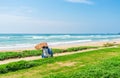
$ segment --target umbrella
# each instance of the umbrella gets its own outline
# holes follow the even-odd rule
[[[38,44],[34,47],[37,49],[38,50],[45,46],[48,46],[46,42],[43,42]]]

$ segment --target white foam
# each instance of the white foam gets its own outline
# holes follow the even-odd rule
[[[78,40],[74,41],[68,41],[64,42],[66,41],[62,42],[64,41],[60,42],[49,43],[49,45],[56,45],[69,44],[80,43],[87,42],[91,42],[93,40]]]
[[[32,36],[33,39],[50,39],[63,38],[70,38],[72,36],[68,35],[58,35],[54,36]]]
[[[5,37],[7,36],[3,37],[0,37],[0,39],[10,39],[10,37]]]
[[[14,45],[3,45],[5,46],[0,45],[0,50],[13,50],[22,49],[26,49],[31,48],[35,46],[34,44],[16,44]]]
[[[4,45],[0,45],[0,50],[7,50],[5,49],[9,50],[13,50],[22,49],[34,48],[34,46],[38,43],[31,44],[25,43],[27,44],[21,44],[7,45],[2,46]],[[78,40],[74,41],[68,41],[54,42],[49,42],[47,43],[51,46],[59,45],[68,44],[78,43],[87,42],[93,41],[91,40]]]
[[[44,39],[44,37],[42,36],[32,36],[33,39]]]
[[[86,35],[84,36],[80,35],[76,36],[72,35],[53,35],[49,36],[27,36],[23,38],[30,39],[36,39],[34,40],[39,39],[37,40],[42,39],[40,40],[44,39],[42,40],[46,39],[44,40],[55,39],[89,39],[87,38],[92,39],[96,38],[98,39],[101,38],[99,39],[103,38],[102,39],[106,38],[104,39],[109,38],[117,38],[118,37],[119,39],[120,36],[116,35],[118,36],[114,35],[109,35],[111,36],[107,35]]]

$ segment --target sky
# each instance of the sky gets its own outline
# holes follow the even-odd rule
[[[56,33],[54,34],[61,33],[119,33],[120,31],[120,0],[0,0],[0,33],[43,33]]]

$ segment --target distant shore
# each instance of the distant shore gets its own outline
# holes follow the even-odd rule
[[[53,46],[51,45],[48,47],[53,48],[63,49],[72,47],[85,46],[102,46],[106,43],[111,43],[120,44],[120,39],[113,39],[115,40],[103,41],[94,41],[81,43],[67,44],[59,45],[55,45]],[[19,48],[14,48],[14,47],[10,49],[4,49],[0,50],[0,52],[9,52],[7,51],[12,52],[12,51],[19,52],[25,50],[35,50],[34,46],[27,48],[21,48],[23,47]]]

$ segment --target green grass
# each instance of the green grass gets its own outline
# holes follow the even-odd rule
[[[36,56],[41,55],[42,51],[40,50],[41,51],[35,50],[31,50],[27,51],[28,50],[21,52],[0,52],[0,60],[3,60],[13,58],[19,58],[32,56]]]
[[[72,55],[68,55],[62,56],[51,58],[43,59],[32,61],[23,61],[11,63],[3,65],[0,66],[0,70],[4,70],[10,73],[3,72],[7,74],[2,74],[1,73],[0,78],[34,78],[44,78],[42,77],[49,78],[96,78],[97,74],[98,76],[97,78],[103,77],[102,78],[108,77],[106,78],[115,78],[115,77],[110,75],[118,74],[117,75],[118,78],[120,73],[116,73],[120,71],[119,67],[120,53],[120,49],[119,47],[117,48],[109,48],[98,50],[93,51],[89,51],[85,53],[77,53]],[[12,71],[16,71],[17,72],[12,72]],[[106,75],[107,72],[107,77]],[[18,70],[20,71],[17,71]]]
[[[42,52],[41,50],[24,50],[26,51],[18,52],[0,52],[0,60],[3,60],[13,58],[19,58],[33,56],[40,56]],[[53,52],[56,53],[68,52],[69,50],[69,52],[74,51],[84,50],[93,48],[97,48],[99,47],[86,46],[84,47],[76,47],[65,49],[53,49]]]
[[[50,75],[43,78],[120,78],[120,57],[113,57],[115,58],[110,58],[112,59],[105,60],[101,63],[96,65],[86,66],[85,65],[84,69],[77,69],[73,71],[66,74],[63,73],[63,72],[55,74],[50,74]]]

